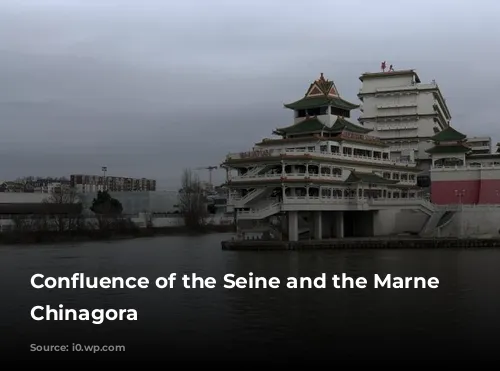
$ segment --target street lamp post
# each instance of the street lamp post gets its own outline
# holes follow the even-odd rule
[[[455,195],[459,198],[460,212],[460,237],[463,237],[464,233],[464,222],[463,203],[463,198],[465,195],[466,191],[465,189],[461,190],[463,191],[455,190]]]
[[[107,167],[105,166],[104,165],[101,169],[103,173],[103,189],[105,192],[106,188],[106,177]]]

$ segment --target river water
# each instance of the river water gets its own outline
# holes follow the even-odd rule
[[[226,358],[232,356],[270,357],[308,356],[349,357],[361,354],[391,358],[404,354],[424,357],[490,356],[495,351],[500,323],[500,250],[363,250],[280,252],[234,252],[221,250],[220,241],[230,235],[210,235],[195,237],[159,237],[147,239],[51,246],[0,246],[1,340],[1,355],[34,356],[28,351],[31,344],[126,345],[126,356],[182,356],[189,354]],[[215,289],[185,289],[178,278],[173,288],[160,290],[153,285],[147,289],[33,289],[30,284],[31,276],[36,273],[52,276],[72,276],[76,271],[91,276],[148,277],[152,283],[160,276],[191,274],[215,277],[218,283]],[[96,325],[88,321],[34,321],[29,314],[35,305],[50,305],[57,308],[60,303],[66,308],[132,308],[137,310],[138,321],[109,321]],[[366,277],[369,283],[365,289],[335,289],[328,278],[326,289],[287,289],[286,277],[317,277],[323,273]],[[372,283],[374,274],[401,276],[437,277],[440,282],[438,289],[374,289]],[[224,289],[222,277],[229,273],[247,277],[250,271],[256,276],[277,277],[283,282],[279,289]],[[56,358],[63,355],[51,353]]]

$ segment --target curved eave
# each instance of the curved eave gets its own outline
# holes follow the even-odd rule
[[[300,135],[305,137],[303,138],[309,138],[311,141],[321,135],[321,133],[326,133],[337,134],[340,132],[334,131],[330,131],[326,129],[322,131],[321,130],[307,131],[299,131],[295,132],[293,131],[287,132],[285,131],[273,132],[273,135],[285,136],[296,135]],[[294,138],[289,138],[292,139]]]
[[[405,184],[398,183],[394,184],[389,184],[385,186],[389,187],[393,188],[393,187],[397,188],[414,189],[420,189],[422,188],[417,185]]]
[[[384,178],[374,174],[369,174],[353,172],[348,177],[345,182],[350,184],[354,184],[363,183],[361,184],[390,185],[395,184],[399,182],[398,180],[393,180]]]
[[[356,143],[366,144],[374,146],[381,148],[386,148],[390,147],[389,145],[383,142],[378,142],[368,140],[349,138],[338,138],[334,140],[341,142]]]
[[[356,109],[360,107],[360,105],[354,104],[344,100],[342,98],[318,97],[313,98],[303,98],[292,103],[284,104],[285,109],[286,108],[295,110],[304,109],[319,108],[327,105],[335,107],[340,109],[349,110]],[[335,100],[339,100],[336,103]]]

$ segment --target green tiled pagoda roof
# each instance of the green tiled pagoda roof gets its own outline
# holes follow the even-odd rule
[[[314,97],[305,97],[292,103],[287,104],[283,105],[287,108],[296,110],[317,108],[327,106],[329,105],[340,109],[349,110],[355,109],[359,107],[359,105],[354,104],[343,99],[339,97],[327,96],[316,96]]]
[[[466,153],[472,150],[468,147],[463,145],[458,144],[456,145],[438,145],[426,150],[427,153],[434,154],[443,154],[462,153]]]
[[[337,108],[349,111],[359,107],[359,105],[354,104],[341,98],[337,89],[333,81],[328,80],[324,78],[323,73],[321,73],[320,78],[311,83],[304,97],[292,103],[283,105],[287,108],[296,110],[317,108],[327,106],[329,105]]]
[[[322,130],[326,132],[330,130],[327,126],[323,124],[320,120],[315,117],[311,118],[308,118],[293,125],[286,127],[281,128],[277,128],[273,133],[277,135],[284,135],[306,133],[321,132]]]
[[[341,117],[338,117],[331,129],[331,131],[338,132],[345,130],[357,133],[364,134],[368,133],[372,130],[353,123]]]
[[[364,183],[381,184],[395,184],[399,182],[396,180],[392,180],[381,177],[373,173],[369,173],[357,172],[353,171],[345,181],[345,183],[356,183],[360,182]]]
[[[345,130],[350,131],[356,133],[364,134],[370,132],[371,130],[365,128],[355,124],[343,118],[339,117],[331,128],[323,124],[316,116],[312,118],[308,118],[296,124],[287,127],[281,128],[276,129],[273,133],[277,135],[304,134],[302,133],[318,133],[322,131],[330,133],[340,133]]]
[[[459,132],[453,128],[449,126],[446,129],[438,133],[430,139],[436,142],[458,141],[460,141],[466,139],[466,135],[463,134]]]

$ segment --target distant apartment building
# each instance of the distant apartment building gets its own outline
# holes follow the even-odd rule
[[[492,152],[492,141],[491,137],[470,137],[472,138],[467,138],[467,143],[471,149],[472,150],[472,154],[491,154]]]
[[[69,188],[70,183],[69,180],[62,178],[51,178],[49,177],[45,178],[25,177],[27,178],[22,178],[12,181],[0,181],[0,192],[30,193],[51,193],[67,187]]]
[[[95,192],[105,190],[112,192],[148,191],[156,191],[156,180],[141,178],[117,177],[113,176],[91,175],[73,174],[70,177],[70,184],[77,192],[84,193]]]

